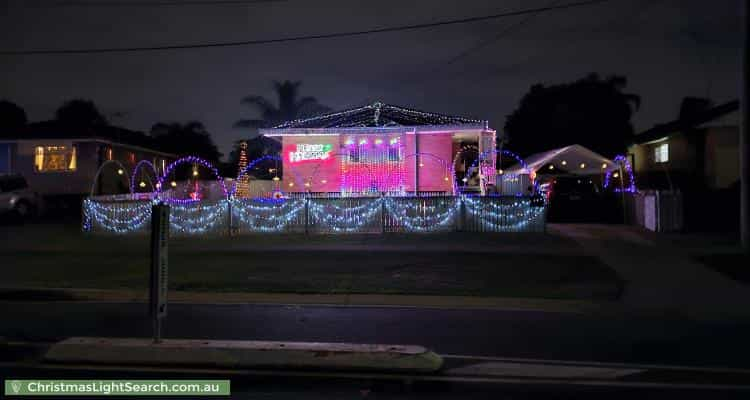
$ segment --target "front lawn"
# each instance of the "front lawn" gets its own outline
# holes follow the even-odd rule
[[[186,291],[243,292],[415,294],[582,299],[615,299],[620,295],[621,283],[615,272],[596,258],[567,252],[537,252],[535,247],[548,241],[549,248],[565,248],[567,244],[553,243],[557,239],[536,235],[524,236],[484,235],[481,246],[454,246],[458,242],[472,238],[455,233],[431,237],[427,235],[361,236],[251,236],[228,238],[174,238],[169,249],[169,284],[171,289]],[[12,240],[16,245],[5,242],[0,250],[4,287],[90,288],[105,289],[145,289],[148,284],[148,241],[146,237],[98,236],[83,235],[73,229],[49,233],[42,227],[25,227]],[[33,240],[29,232],[41,229]],[[514,243],[512,250],[504,249],[508,242]]]

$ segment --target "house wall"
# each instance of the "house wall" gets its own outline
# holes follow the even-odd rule
[[[12,161],[12,172],[24,175],[31,189],[43,195],[63,195],[82,194],[89,191],[96,168],[97,161],[95,151],[92,155],[91,147],[92,143],[75,143],[70,140],[60,140],[51,139],[47,140],[27,140],[17,142],[15,154]],[[61,146],[72,147],[76,145],[76,170],[61,172],[36,172],[34,166],[35,146]]]
[[[737,127],[711,127],[706,130],[705,178],[707,184],[710,188],[719,189],[727,188],[739,180],[739,131]]]
[[[126,178],[132,171],[138,161],[145,159],[157,163],[160,170],[162,159],[165,165],[173,160],[146,150],[135,149],[128,146],[116,144],[111,145],[95,141],[78,141],[66,139],[41,139],[37,140],[20,140],[12,143],[11,172],[20,174],[24,176],[32,189],[43,195],[78,195],[89,194],[98,168],[108,157],[108,149],[112,148],[112,158],[121,162],[128,174],[116,175],[117,167],[103,168],[97,193],[121,193],[129,190],[129,183]],[[34,162],[35,150],[36,146],[63,146],[76,148],[76,169],[72,171],[50,172],[39,172],[34,169]]]
[[[688,142],[687,138],[683,134],[679,133],[659,142],[633,145],[628,150],[633,156],[634,163],[633,168],[636,174],[657,173],[667,173],[664,171],[689,172],[695,170],[695,161],[696,155],[695,146]],[[657,163],[654,157],[656,147],[664,143],[669,144],[669,160],[665,163]]]
[[[283,136],[282,141],[283,175],[281,189],[287,192],[340,192],[340,162],[342,154],[340,136],[330,136]],[[318,145],[331,145],[330,157],[323,160],[292,161],[289,155],[297,150],[299,144]]]
[[[449,175],[446,168],[452,162],[453,150],[452,135],[443,133],[419,133],[415,134],[407,134],[405,140],[405,150],[406,154],[405,163],[406,174],[405,179],[405,191],[414,191],[416,179],[418,181],[419,191],[437,191],[452,192],[452,185],[450,180],[446,181],[445,177]],[[417,153],[428,154],[432,156],[423,155],[418,157],[412,155]],[[423,166],[419,167],[420,162]]]
[[[709,127],[692,132],[687,135],[682,133],[676,134],[661,142],[631,146],[629,152],[634,155],[635,164],[634,169],[636,175],[641,177],[640,181],[649,186],[649,182],[662,182],[669,178],[676,187],[704,183],[709,189],[721,189],[729,187],[739,179],[739,132],[737,127]],[[655,148],[662,143],[669,143],[669,161],[665,163],[656,163],[654,159]]]
[[[379,181],[378,188],[389,187],[397,191],[400,184],[396,174],[403,174],[403,190],[414,191],[416,179],[419,184],[418,191],[442,191],[451,193],[452,185],[450,178],[446,181],[447,172],[446,167],[450,165],[454,152],[451,132],[413,134],[407,131],[403,133],[391,132],[383,135],[363,134],[348,134],[344,131],[341,135],[321,136],[282,136],[283,177],[281,188],[287,192],[339,192],[347,185],[351,184],[352,176],[357,175],[361,179]],[[368,141],[367,146],[375,146],[373,141],[379,138],[386,149],[391,139],[398,138],[400,145],[401,162],[386,162],[379,166],[368,165],[364,163],[348,162],[348,149],[347,140],[354,140],[356,147],[362,137]],[[332,150],[329,157],[323,160],[294,161],[289,155],[298,150],[299,144],[316,145],[330,145]],[[369,174],[388,174],[395,178],[389,179],[375,177],[368,178]],[[428,153],[432,156],[421,156],[418,160],[415,154],[418,148],[419,153]],[[418,146],[414,143],[418,136]],[[420,169],[419,161],[424,165]],[[374,171],[379,167],[383,171]],[[418,168],[418,180],[415,174]]]

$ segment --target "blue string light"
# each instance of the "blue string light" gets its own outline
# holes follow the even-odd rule
[[[271,202],[259,201],[255,199],[224,199],[212,202],[202,201],[189,204],[173,204],[169,225],[176,234],[194,235],[227,232],[231,226],[241,232],[279,232],[300,230],[305,225],[305,212],[307,212],[309,228],[314,231],[345,233],[370,231],[381,228],[382,218],[392,219],[389,228],[407,232],[429,232],[448,229],[455,225],[461,205],[465,205],[468,215],[486,230],[497,231],[518,231],[544,223],[545,207],[538,207],[528,198],[480,198],[467,196],[444,198],[396,198],[388,197],[353,199],[288,199]],[[83,202],[83,231],[102,231],[124,234],[142,230],[149,225],[153,200],[102,202],[88,199]]]

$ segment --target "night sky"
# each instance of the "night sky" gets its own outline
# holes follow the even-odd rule
[[[0,96],[24,107],[32,121],[52,118],[55,109],[65,100],[76,97],[93,99],[112,124],[145,131],[156,121],[202,120],[226,155],[233,140],[251,135],[231,127],[235,120],[254,116],[238,101],[247,94],[273,96],[271,80],[303,80],[302,95],[313,95],[336,110],[376,100],[426,110],[488,119],[491,126],[501,130],[507,115],[514,110],[523,95],[533,83],[560,83],[575,80],[590,72],[625,75],[629,80],[628,91],[642,96],[642,108],[633,118],[637,132],[675,117],[682,96],[708,96],[718,103],[737,98],[740,66],[740,0],[616,0],[596,5],[465,24],[363,36],[238,47],[99,54],[41,55],[0,55]],[[377,1],[321,0],[266,1],[255,4],[182,4],[178,1],[110,0],[67,1],[1,0],[0,51],[173,45],[278,38],[423,23],[568,3],[575,0],[383,0]],[[487,41],[504,31],[505,36],[448,64],[450,60],[481,42]]]

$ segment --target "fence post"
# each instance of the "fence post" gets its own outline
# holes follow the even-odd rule
[[[309,198],[305,198],[304,213],[304,225],[305,235],[309,235]]]
[[[385,198],[384,194],[381,193],[381,199],[380,197],[381,203],[381,234],[385,234],[386,230],[386,211]]]
[[[227,203],[227,222],[228,236],[233,236],[233,218],[232,213],[233,211],[232,206],[232,202],[230,199],[226,199]]]
[[[466,210],[465,199],[463,195],[462,194],[459,198],[460,204],[460,214],[459,218],[460,222],[460,226],[459,231],[464,232],[466,231]]]

